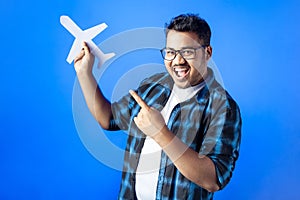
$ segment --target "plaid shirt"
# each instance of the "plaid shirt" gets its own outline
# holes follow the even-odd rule
[[[239,153],[239,149],[241,137],[241,115],[237,104],[227,92],[221,86],[214,78],[213,72],[209,68],[209,77],[205,80],[206,85],[192,98],[175,106],[170,116],[167,126],[173,133],[192,149],[200,154],[208,156],[214,162],[218,184],[221,189],[228,183],[232,175]],[[128,131],[128,138],[125,152],[121,186],[119,195],[119,199],[137,199],[135,192],[135,174],[139,160],[140,155],[146,136],[138,129],[133,120],[134,117],[139,113],[140,107],[129,94],[112,104],[113,116],[110,123],[110,130],[116,130],[120,129]],[[192,182],[182,175],[165,153],[162,150],[159,175],[157,186],[156,199],[213,199],[213,193],[209,192]],[[136,91],[147,104],[161,111],[166,103],[171,93],[174,82],[168,73],[160,73],[144,80]]]

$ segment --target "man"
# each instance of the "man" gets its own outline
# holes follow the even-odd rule
[[[213,71],[206,66],[212,55],[212,48],[210,44],[211,30],[206,21],[193,14],[188,14],[175,17],[166,26],[166,47],[161,50],[167,72],[154,75],[144,80],[135,91],[131,90],[129,94],[112,104],[104,97],[92,74],[92,69],[94,62],[94,57],[90,52],[88,46],[84,43],[82,51],[74,61],[74,66],[86,101],[89,109],[102,128],[109,130],[124,130],[128,131],[128,137],[125,154],[121,186],[119,195],[119,199],[212,199],[215,191],[222,189],[227,185],[232,175],[239,152],[241,133],[241,118],[238,106],[232,98],[215,79]]]

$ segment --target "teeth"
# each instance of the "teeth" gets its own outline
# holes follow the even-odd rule
[[[188,68],[174,68],[174,71],[178,77],[184,77],[186,74],[188,70]]]

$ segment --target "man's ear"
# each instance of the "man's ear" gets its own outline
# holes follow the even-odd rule
[[[212,47],[211,46],[207,46],[206,49],[206,60],[210,59],[212,55]]]

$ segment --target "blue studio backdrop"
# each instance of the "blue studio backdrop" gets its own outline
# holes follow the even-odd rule
[[[105,70],[95,68],[94,73],[99,75],[99,81],[105,95],[110,99],[117,99],[122,90],[122,81],[131,81],[138,82],[140,77],[130,76],[131,70],[149,69],[149,73],[160,69],[163,63],[158,50],[164,41],[138,31],[143,30],[159,31],[173,17],[183,13],[198,13],[210,24],[212,31],[213,60],[221,75],[225,87],[239,104],[243,118],[242,139],[240,155],[231,181],[225,189],[215,194],[215,199],[247,200],[284,199],[300,199],[298,189],[300,177],[299,169],[300,165],[299,107],[300,95],[299,79],[300,69],[298,60],[300,51],[299,12],[300,4],[298,0],[274,1],[247,0],[203,1],[188,0],[117,1],[59,1],[9,0],[0,2],[1,69],[0,78],[0,200],[17,199],[117,199],[121,175],[122,156],[118,150],[124,148],[127,135],[121,132],[110,133],[101,130],[88,112],[78,85],[73,65],[67,64],[66,59],[74,39],[72,35],[61,25],[59,20],[61,15],[69,15],[81,28],[86,29],[102,22],[108,23],[108,28],[95,38],[94,42],[106,52],[120,52],[115,58],[104,66]],[[112,151],[109,145],[113,146],[116,151]],[[139,41],[149,41],[145,44]]]

